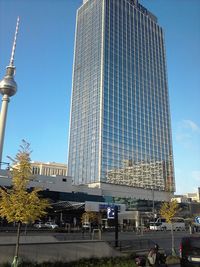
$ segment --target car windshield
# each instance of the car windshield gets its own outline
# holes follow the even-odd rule
[[[191,241],[191,245],[193,248],[197,248],[200,249],[200,238],[198,239],[192,239]]]
[[[157,226],[161,225],[161,223],[155,222],[150,222],[150,226]]]
[[[190,237],[192,238],[187,238],[184,243],[183,248],[186,254],[187,252],[188,256],[190,253],[191,257],[192,255],[195,256],[200,256],[200,238],[194,238]]]

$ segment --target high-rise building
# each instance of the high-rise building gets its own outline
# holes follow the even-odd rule
[[[75,184],[107,183],[127,185],[135,187],[149,188],[173,192],[175,189],[169,103],[164,39],[162,28],[158,25],[157,18],[136,0],[84,0],[77,13],[73,76],[71,116],[69,152],[68,173],[72,177]]]

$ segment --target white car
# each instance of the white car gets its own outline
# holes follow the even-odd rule
[[[45,225],[45,227],[53,229],[58,228],[58,225],[52,222],[46,222]]]
[[[85,229],[90,229],[91,227],[90,223],[89,222],[85,222],[82,224],[82,228]]]
[[[33,226],[38,229],[45,228],[45,224],[41,222],[38,222],[33,225]]]

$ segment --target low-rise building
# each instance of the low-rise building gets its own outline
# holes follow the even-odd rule
[[[47,162],[47,163],[35,161],[31,161],[32,173],[35,175],[52,176],[60,175],[61,176],[67,176],[67,165],[62,163],[51,162]]]
[[[200,202],[200,188],[198,188],[198,192],[194,193],[186,193],[185,195],[189,200],[190,198],[192,202]]]
[[[183,195],[174,195],[172,198],[172,200],[175,200],[179,203],[187,203],[191,202],[190,198],[189,200],[187,196]]]

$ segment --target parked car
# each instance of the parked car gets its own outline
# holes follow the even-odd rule
[[[190,235],[192,236],[183,237],[180,244],[180,261],[181,267],[200,267],[200,235]]]
[[[53,229],[58,228],[58,225],[52,222],[46,222],[45,225],[46,228],[50,228]]]
[[[91,226],[92,225],[88,222],[84,222],[82,225],[82,229],[85,230],[90,230]]]
[[[45,228],[45,224],[41,222],[37,222],[32,226],[38,229]]]

